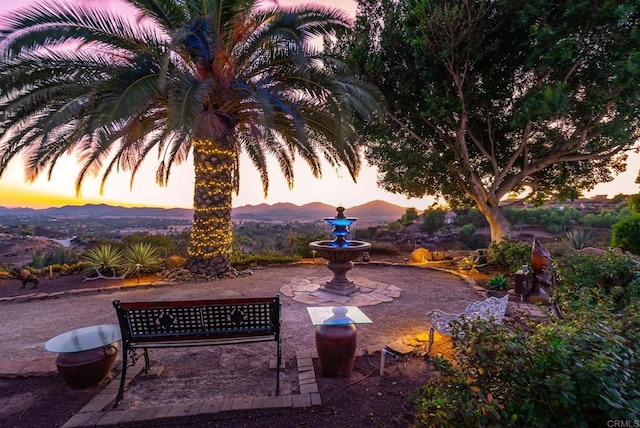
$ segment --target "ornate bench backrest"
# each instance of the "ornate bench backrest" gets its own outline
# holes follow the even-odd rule
[[[113,302],[120,322],[124,341],[131,343],[149,343],[156,342],[213,339],[225,339],[261,336],[266,336],[276,340],[280,327],[280,308],[278,296],[271,298],[258,298],[190,301],[146,302]]]
[[[470,304],[461,315],[468,320],[479,319],[486,320],[493,319],[496,323],[501,323],[506,311],[509,297],[508,295],[501,298],[490,297],[482,301]]]
[[[450,314],[436,309],[430,311],[426,314],[430,319],[432,329],[444,334],[451,335],[451,324],[453,321],[472,320],[477,319],[488,320],[490,319],[498,323],[501,323],[507,308],[509,296],[507,295],[501,298],[491,297],[482,301],[475,302],[467,306],[463,313]]]

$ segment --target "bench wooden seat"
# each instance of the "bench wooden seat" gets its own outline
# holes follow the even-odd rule
[[[276,341],[276,395],[279,395],[279,384],[281,357],[281,339],[280,335],[281,311],[279,296],[264,298],[248,298],[213,300],[176,301],[154,302],[122,302],[118,300],[113,302],[117,314],[122,336],[123,365],[119,390],[113,407],[117,407],[123,397],[127,367],[133,365],[139,359],[136,349],[142,349],[145,362],[145,372],[149,372],[150,364],[147,348],[210,346],[270,341]]]

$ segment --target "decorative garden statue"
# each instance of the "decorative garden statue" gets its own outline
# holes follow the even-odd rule
[[[549,290],[552,286],[554,281],[552,264],[552,260],[549,251],[536,239],[534,239],[532,247],[531,265],[532,269],[532,284],[527,300],[533,303],[548,303],[549,295]]]

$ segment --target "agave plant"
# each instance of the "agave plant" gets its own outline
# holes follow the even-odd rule
[[[154,246],[148,243],[134,243],[134,244],[124,249],[122,254],[123,256],[123,266],[125,269],[125,276],[130,276],[135,274],[156,272],[160,269],[162,261],[158,249]]]
[[[469,273],[478,273],[478,268],[486,265],[486,263],[482,263],[482,257],[478,254],[473,254],[463,259],[458,262],[458,266],[459,270],[465,270]]]
[[[592,235],[582,229],[575,229],[566,233],[562,240],[565,243],[577,250],[583,249],[586,247],[590,246],[593,239]]]
[[[82,256],[82,260],[88,264],[85,270],[85,280],[101,278],[110,278],[115,279],[124,277],[119,275],[123,268],[122,264],[123,258],[122,252],[114,246],[110,245],[103,245],[89,250]]]
[[[507,290],[509,283],[509,278],[501,274],[496,274],[487,280],[487,284],[489,289],[494,290]]]

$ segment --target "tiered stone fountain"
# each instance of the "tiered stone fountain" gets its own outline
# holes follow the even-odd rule
[[[328,260],[327,266],[333,273],[333,278],[320,287],[325,291],[346,296],[353,294],[361,290],[354,282],[347,279],[346,273],[353,268],[353,261],[362,256],[363,252],[370,248],[371,244],[363,241],[347,240],[349,228],[357,219],[344,216],[344,207],[339,207],[336,209],[338,214],[334,217],[327,217],[322,219],[334,227],[332,233],[335,237],[334,241],[328,240],[311,242],[309,245],[311,249],[316,251],[319,256]]]

